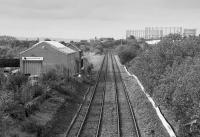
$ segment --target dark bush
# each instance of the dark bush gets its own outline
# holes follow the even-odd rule
[[[10,75],[8,79],[7,88],[12,90],[16,92],[20,89],[22,85],[26,83],[28,81],[28,77],[21,73],[17,73],[14,75]]]
[[[130,61],[137,56],[138,52],[139,52],[139,48],[137,48],[134,46],[123,46],[123,48],[120,48],[119,55],[120,59],[123,65],[124,64],[125,64]]]
[[[8,113],[13,119],[24,120],[25,116],[25,113],[23,105],[19,104],[13,102],[13,103],[8,104],[5,109],[4,112]]]
[[[6,78],[3,72],[0,70],[0,89],[4,87],[6,83]]]
[[[192,37],[181,39],[177,36],[170,36],[165,38],[155,46],[148,50],[141,53],[128,64],[129,70],[133,72],[140,80],[144,86],[147,92],[153,97],[157,104],[172,112],[175,116],[173,120],[179,123],[179,130],[177,129],[179,135],[183,137],[194,134],[194,131],[185,131],[185,125],[190,122],[194,120],[193,117],[198,117],[195,119],[200,119],[200,111],[199,107],[200,101],[200,87],[199,89],[200,81],[200,66],[199,68],[200,60],[200,37]]]
[[[37,97],[43,94],[45,89],[40,85],[35,85],[31,87],[31,89],[34,94],[33,98]]]
[[[28,133],[37,133],[42,131],[43,127],[43,126],[37,124],[35,121],[31,120],[27,120],[23,122],[21,126],[23,132],[24,131]]]
[[[49,70],[47,73],[43,73],[41,77],[41,79],[42,83],[46,84],[50,82],[57,81],[59,78],[57,74],[55,69],[53,69]]]

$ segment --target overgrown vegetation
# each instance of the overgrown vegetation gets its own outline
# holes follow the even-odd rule
[[[124,45],[119,45],[121,46],[116,47],[116,51],[118,54],[120,58],[120,61],[123,63],[121,64],[125,64],[127,63],[137,56],[138,55],[147,47],[144,41],[141,40],[140,42],[137,41],[134,36],[131,36],[127,38],[126,42],[124,42]]]
[[[200,110],[199,106],[200,102],[200,54],[200,37],[196,37],[182,38],[178,35],[169,35],[162,40],[158,44],[151,47],[139,53],[136,57],[134,56],[129,57],[126,53],[127,58],[119,54],[120,59],[127,65],[129,70],[138,76],[138,77],[144,86],[147,92],[154,98],[158,105],[163,107],[174,114],[174,121],[180,126],[176,129],[178,136],[183,137],[195,137],[200,134],[200,125],[199,121],[200,115]],[[133,58],[129,63],[128,61],[133,57]]]
[[[76,93],[78,93],[80,89],[84,89],[84,84],[80,82],[76,79],[67,75],[67,69],[58,66],[54,69],[52,69],[45,73],[39,78],[38,83],[32,85],[30,81],[28,81],[28,77],[20,73],[18,73],[14,75],[8,75],[6,78],[3,73],[0,73],[2,76],[0,79],[0,100],[0,112],[2,112],[2,116],[0,113],[0,120],[3,119],[3,115],[8,114],[13,120],[17,121],[21,121],[19,124],[21,123],[23,131],[30,133],[37,132],[35,133],[39,134],[44,131],[40,131],[44,128],[33,121],[28,120],[30,115],[34,113],[36,111],[40,111],[39,106],[47,99],[53,95],[54,95],[54,91],[59,93],[66,97],[66,102],[80,103],[81,99],[81,97]],[[2,121],[0,121],[0,125],[4,123],[6,123]],[[10,101],[6,101],[8,97]],[[1,132],[1,128],[0,126],[0,130]],[[7,94],[10,93],[12,94]]]
[[[0,36],[0,58],[17,58],[19,56],[19,52],[20,52],[30,47],[38,42],[38,40],[19,40],[14,37],[10,36]]]

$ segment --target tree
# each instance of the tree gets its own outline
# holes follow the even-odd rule
[[[170,34],[164,37],[164,39],[172,40],[175,41],[183,39],[182,38],[181,34],[177,34],[179,33],[175,34]]]
[[[51,41],[51,39],[47,38],[45,38],[44,41]]]
[[[15,100],[19,98],[18,97],[20,94],[20,90],[22,86],[22,85],[26,84],[28,80],[27,76],[23,75],[25,74],[19,73],[14,74],[16,75],[10,75],[8,79],[7,85],[7,89],[9,89],[13,91],[14,93],[14,98]]]
[[[138,52],[138,49],[136,47],[132,46],[124,46],[120,48],[119,55],[120,59],[122,63],[123,64],[124,64],[130,61],[137,56]]]
[[[188,129],[185,125],[189,122],[195,120],[192,118],[200,119],[200,110],[199,106],[200,102],[200,66],[199,68],[200,60],[200,37],[191,37],[183,39],[178,35],[169,35],[162,40],[155,46],[147,50],[142,51],[141,54],[139,54],[132,60],[128,63],[128,69],[134,73],[139,78],[146,90],[155,100],[157,104],[172,112],[175,116],[174,121],[178,122],[179,126],[177,130],[179,135],[183,137],[192,136],[197,135],[193,131]],[[197,127],[198,132],[200,127],[198,125]]]

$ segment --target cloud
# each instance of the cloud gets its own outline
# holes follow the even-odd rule
[[[37,33],[41,33],[43,35],[63,35],[67,35],[70,37],[73,33],[73,37],[83,35],[81,36],[92,35],[113,35],[111,34],[123,35],[126,29],[142,28],[146,26],[175,26],[173,25],[181,26],[185,24],[188,26],[196,25],[197,27],[200,22],[200,20],[196,17],[200,16],[200,5],[199,0],[131,0],[0,0],[0,16],[1,20],[0,25],[1,32],[8,32],[17,34],[28,35],[28,34],[37,36]]]
[[[160,1],[158,0],[153,0],[149,2],[145,0],[138,1],[130,0],[79,0],[18,0],[16,3],[16,0],[6,0],[8,1],[4,1],[1,5],[0,14],[5,16],[9,16],[17,18],[26,18],[31,19],[29,18],[42,19],[80,19],[103,20],[115,20],[129,18],[126,16],[131,14],[130,13],[133,15],[138,13],[147,11],[155,3]]]
[[[177,10],[191,10],[200,9],[200,1],[198,0],[164,0],[163,2],[164,8],[172,9]]]

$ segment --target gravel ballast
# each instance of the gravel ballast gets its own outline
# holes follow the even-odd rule
[[[115,101],[115,93],[116,93],[115,89],[115,85],[114,81],[112,65],[110,57],[109,59],[107,75],[106,87],[104,107],[103,111],[102,124],[101,137],[115,137],[117,134],[117,113]]]
[[[136,80],[132,77],[129,76],[126,72],[123,66],[117,61],[121,71],[121,74],[127,88],[128,93],[136,116],[137,121],[140,131],[142,137],[147,137],[151,136],[156,137],[169,137],[169,135],[166,129],[165,128],[157,115],[155,110],[150,102],[146,96],[143,92]],[[117,58],[116,58],[117,60],[119,59]]]

